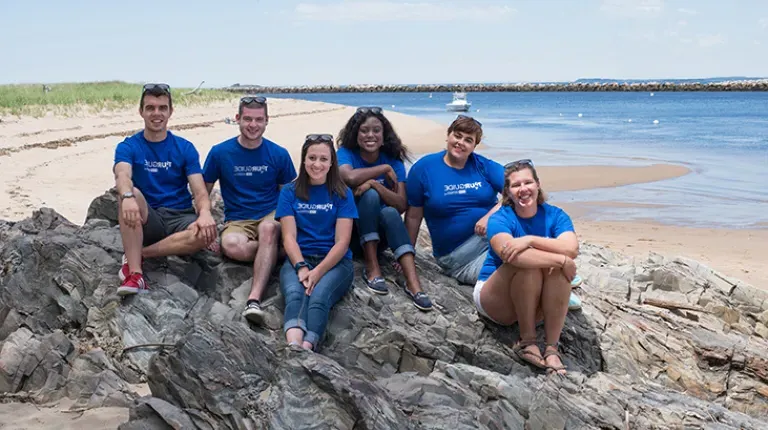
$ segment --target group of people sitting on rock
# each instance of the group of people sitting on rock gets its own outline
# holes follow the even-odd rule
[[[389,293],[378,258],[387,246],[395,256],[393,266],[403,277],[402,288],[420,311],[432,311],[433,303],[421,285],[415,262],[415,247],[422,220],[426,220],[435,259],[445,274],[474,287],[474,301],[479,314],[501,325],[519,324],[521,339],[513,349],[520,359],[549,372],[564,374],[557,346],[568,309],[581,307],[570,288],[579,282],[574,261],[579,245],[570,217],[562,210],[547,203],[533,162],[521,159],[505,166],[474,152],[482,138],[482,123],[462,114],[448,126],[445,150],[419,158],[406,175],[405,163],[411,156],[380,107],[359,107],[335,139],[329,134],[309,134],[303,143],[298,174],[287,150],[263,136],[269,120],[267,99],[248,95],[240,99],[237,116],[240,134],[212,147],[201,169],[198,151],[191,142],[170,132],[167,127],[173,108],[170,86],[164,84],[145,84],[138,107],[146,128],[116,146],[114,170],[119,201],[119,223],[124,249],[118,294],[123,296],[149,291],[142,270],[143,258],[191,254],[207,248],[231,259],[253,264],[252,286],[242,315],[256,325],[265,317],[260,302],[271,273],[283,252],[286,258],[279,271],[280,289],[285,300],[284,329],[287,343],[315,350],[323,338],[331,309],[350,290],[354,278],[353,253],[364,257],[363,282],[373,294]],[[218,181],[224,205],[225,223],[219,235],[209,196]],[[543,320],[547,341],[543,354],[536,341],[536,323]]]

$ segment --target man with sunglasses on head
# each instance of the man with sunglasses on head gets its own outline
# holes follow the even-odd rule
[[[119,199],[119,222],[124,250],[123,262],[119,275],[122,283],[118,289],[118,295],[124,296],[148,291],[142,268],[142,259],[146,258],[192,254],[204,248],[216,238],[216,224],[211,214],[211,205],[202,175],[198,153],[192,143],[171,133],[167,128],[168,121],[173,112],[171,90],[167,84],[146,84],[143,88],[140,100],[139,112],[144,120],[145,128],[136,134],[127,138],[117,146],[113,168]],[[189,187],[194,195],[194,205],[190,194]]]
[[[277,262],[280,237],[280,225],[274,218],[281,187],[293,181],[297,175],[291,157],[286,149],[263,137],[268,121],[267,100],[263,97],[246,96],[241,99],[236,117],[240,134],[213,147],[209,153],[204,164],[203,174],[208,192],[212,190],[215,183],[219,181],[224,204],[226,224],[221,234],[221,253],[234,260],[244,262],[253,262],[253,276],[251,289],[243,316],[253,323],[260,324],[264,316],[260,301],[271,273]]]

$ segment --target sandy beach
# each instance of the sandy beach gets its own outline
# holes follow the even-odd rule
[[[75,223],[82,224],[90,201],[114,185],[111,169],[115,146],[126,136],[142,129],[143,123],[135,109],[94,114],[78,113],[66,117],[50,115],[42,118],[20,117],[1,117],[0,129],[0,219],[19,220],[29,216],[33,210],[45,206],[54,208]],[[768,268],[761,263],[768,253],[768,229],[756,230],[700,229],[658,225],[651,222],[589,221],[584,218],[591,205],[575,205],[553,199],[552,203],[564,207],[574,218],[580,238],[643,259],[651,252],[696,259],[727,275],[768,289]],[[270,102],[270,121],[266,136],[287,148],[297,164],[303,137],[309,133],[337,133],[353,112],[353,108],[325,103],[273,98]],[[545,190],[552,192],[611,187],[668,179],[691,173],[686,167],[670,164],[650,164],[638,167],[598,166],[549,167],[544,160],[539,170]],[[81,413],[66,413],[66,401],[51,406],[16,405],[0,405],[0,428],[113,428],[127,419],[127,409],[109,408]],[[203,161],[212,146],[238,133],[237,125],[225,123],[225,118],[235,118],[237,98],[230,103],[220,103],[204,107],[177,109],[171,120],[171,128],[195,144]],[[440,150],[445,144],[445,126],[431,121],[393,112],[386,112],[397,131],[413,153],[418,154]],[[603,201],[591,206],[606,205]]]
[[[115,145],[125,137],[141,129],[144,123],[134,108],[96,113],[76,112],[66,116],[49,115],[41,118],[4,116],[0,124],[0,219],[21,220],[41,206],[53,207],[74,223],[82,224],[90,201],[114,185],[111,169]],[[652,222],[588,221],[583,217],[590,209],[590,205],[572,205],[555,200],[551,203],[561,205],[573,216],[582,239],[609,247],[642,258],[650,251],[668,255],[680,255],[697,259],[730,276],[738,278],[760,287],[768,288],[768,271],[759,260],[768,254],[768,230],[699,229],[658,225]],[[327,103],[288,99],[270,99],[270,120],[266,136],[289,150],[296,164],[304,136],[309,133],[331,133],[335,136],[355,110],[350,107]],[[687,167],[671,164],[653,164],[637,167],[615,166],[580,166],[550,167],[543,160],[539,169],[544,189],[551,192],[610,187],[675,178],[690,172]],[[195,143],[203,161],[212,146],[238,133],[237,125],[224,122],[235,117],[237,96],[230,102],[219,102],[208,106],[177,108],[170,122],[172,130]],[[396,112],[385,112],[413,154],[421,154],[442,149],[445,143],[445,125]]]

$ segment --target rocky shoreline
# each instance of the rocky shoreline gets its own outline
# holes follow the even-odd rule
[[[755,80],[708,82],[580,82],[558,83],[515,83],[493,84],[443,84],[393,85],[369,84],[343,85],[286,86],[233,85],[222,89],[226,91],[249,93],[273,94],[282,93],[354,93],[377,92],[455,92],[459,91],[470,92],[731,92],[754,91],[768,91],[768,79]]]
[[[478,316],[472,301],[472,289],[442,275],[431,256],[428,239],[418,243],[417,266],[437,307],[432,313],[419,313],[396,285],[397,275],[383,264],[392,293],[384,297],[369,293],[358,276],[353,289],[332,312],[327,335],[319,354],[286,347],[281,330],[283,302],[274,273],[264,300],[267,316],[264,327],[250,327],[240,314],[250,286],[251,268],[204,252],[185,258],[150,259],[144,265],[152,286],[150,293],[121,300],[114,294],[122,250],[114,191],[94,199],[84,226],[76,226],[48,207],[19,222],[0,221],[0,401],[43,403],[67,397],[74,401],[71,412],[110,407],[130,408],[129,420],[120,430],[285,428],[392,429],[638,429],[657,428],[764,429],[768,420],[768,293],[720,274],[692,260],[651,255],[641,262],[585,242],[577,262],[585,283],[579,294],[584,298],[584,310],[569,313],[560,344],[569,373],[565,378],[549,377],[519,362],[508,347],[518,336],[516,329],[498,326]],[[146,382],[152,394],[140,398],[128,385]],[[221,220],[221,201],[216,198],[216,217]]]

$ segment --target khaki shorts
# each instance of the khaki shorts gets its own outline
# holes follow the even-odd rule
[[[222,238],[225,234],[234,233],[240,233],[246,235],[248,239],[254,241],[258,240],[258,228],[261,223],[265,221],[274,221],[275,217],[275,210],[259,220],[243,220],[233,221],[226,223],[221,233]]]

